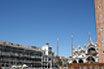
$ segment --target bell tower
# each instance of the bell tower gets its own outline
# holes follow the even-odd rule
[[[99,53],[98,51],[99,57],[99,63],[104,63],[104,0],[95,0],[95,8],[96,22],[97,32],[97,36],[98,40],[97,38],[98,45],[98,49]]]

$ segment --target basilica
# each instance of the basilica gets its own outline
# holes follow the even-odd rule
[[[98,63],[98,47],[97,43],[93,43],[93,41],[91,40],[91,36],[90,39],[89,43],[84,45],[84,48],[81,48],[79,44],[77,49],[76,50],[72,44],[72,55],[69,59],[68,63]]]

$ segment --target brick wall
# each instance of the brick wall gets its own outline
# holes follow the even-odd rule
[[[68,65],[68,69],[104,69],[104,64],[100,63],[90,63],[92,64],[86,63],[82,63],[84,64],[70,64]]]
[[[104,0],[95,0],[95,11],[96,15],[95,13],[96,17],[96,22],[97,32],[98,42],[99,56],[99,63],[104,63],[104,52],[103,54],[104,48]]]

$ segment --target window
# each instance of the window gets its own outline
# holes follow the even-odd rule
[[[103,53],[104,55],[104,50]]]
[[[102,42],[104,42],[104,39],[102,39]]]
[[[99,5],[98,8],[101,8],[101,5]]]
[[[102,16],[99,16],[99,19],[102,19]]]
[[[10,44],[13,45],[13,43]]]
[[[100,30],[102,33],[103,29],[103,26],[101,26]]]

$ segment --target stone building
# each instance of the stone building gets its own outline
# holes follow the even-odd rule
[[[72,56],[70,57],[68,62],[71,63],[98,63],[98,47],[97,43],[93,43],[90,37],[90,40],[88,44],[87,45],[85,44],[84,48],[81,48],[79,45],[77,49],[75,49],[73,48]]]
[[[55,69],[56,68],[55,64],[56,66],[56,59],[54,55],[54,52],[52,50],[52,46],[48,45],[50,44],[48,42],[46,45],[42,47],[43,53],[44,51],[43,58],[43,69]]]
[[[68,69],[68,58],[57,56],[56,57],[56,68],[59,69]]]
[[[34,46],[29,47],[31,46],[25,46],[17,44],[7,42],[1,41],[0,42],[0,66],[3,67],[14,67],[12,66],[18,67],[22,67],[24,65],[30,68],[41,69],[50,69],[54,68],[55,69],[55,65],[56,61],[55,58],[53,50],[52,52],[52,47],[48,44],[47,44],[41,48],[38,48]]]
[[[0,66],[5,67],[11,67],[15,65],[15,66],[19,66],[19,67],[25,64],[26,65],[29,67],[32,67],[41,69],[42,65],[42,57],[43,55],[41,50],[40,52],[40,49],[32,47],[24,46],[17,44],[7,42],[1,41],[0,42]]]

